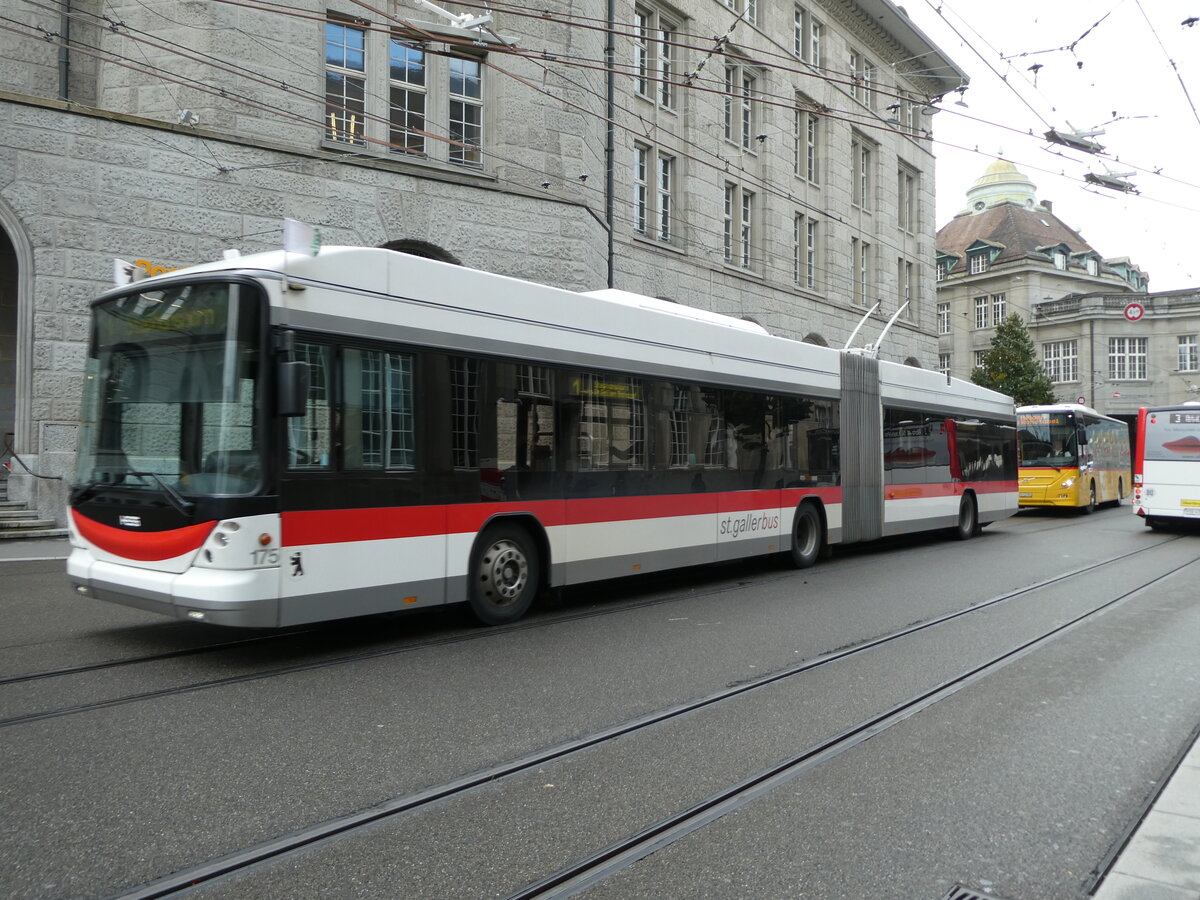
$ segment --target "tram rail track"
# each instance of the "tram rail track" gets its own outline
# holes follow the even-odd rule
[[[729,584],[662,596],[590,610],[531,618],[512,625],[454,634],[446,637],[355,653],[259,672],[138,693],[91,704],[82,704],[20,716],[0,717],[0,728],[23,723],[164,696],[294,673],[341,663],[349,663],[471,640],[484,639],[516,631],[548,626],[562,622],[618,613],[727,592],[745,587],[747,582],[741,579]],[[0,677],[0,687],[75,676],[103,671],[231,651],[246,647],[276,644],[301,637],[328,634],[328,627],[347,628],[356,620],[341,621],[128,657],[110,659]],[[754,584],[766,585],[796,577],[795,571],[790,569],[784,574],[754,578]],[[1072,526],[1072,521],[1035,529],[1037,533]],[[843,559],[838,565],[843,570],[853,563]],[[758,559],[735,565],[762,565]],[[844,554],[862,548],[855,545],[842,550]],[[679,580],[679,572],[674,572],[672,580]],[[594,586],[585,586],[585,590],[597,590]]]
[[[458,632],[437,638],[343,654],[250,672],[131,693],[99,700],[18,714],[0,718],[0,729],[200,691],[237,685],[478,640],[494,639],[511,633],[549,627],[564,623],[714,596],[743,588],[749,583],[744,579],[736,579],[720,585],[620,604],[531,618],[510,625]],[[111,660],[0,678],[0,687],[156,662],[208,653],[216,653],[318,632],[320,627],[298,631],[254,636],[234,641],[181,649],[120,660]],[[753,579],[756,585],[768,585],[797,577],[797,573],[790,569],[784,573]],[[1176,539],[1167,537],[1128,555],[1145,552]],[[1074,571],[1080,573],[1114,561],[1106,560]],[[1050,583],[1069,576],[1056,576]]]
[[[842,661],[1088,573],[1119,564],[1166,543],[1171,539],[1100,562],[1092,563],[963,608],[924,620],[857,644],[835,650],[760,677],[713,691],[705,696],[635,717],[576,739],[553,745],[346,815],[336,817],[112,895],[112,900],[145,900],[168,897],[195,886],[231,878],[253,866],[279,861],[317,844],[344,838],[387,819],[415,813],[442,801],[463,796],[483,786],[565,758],[831,664]],[[840,754],[976,682],[1198,561],[1190,560],[1142,581],[1132,588],[936,684],[702,800],[579,859],[509,895],[509,900],[568,897],[614,874],[812,768]]]

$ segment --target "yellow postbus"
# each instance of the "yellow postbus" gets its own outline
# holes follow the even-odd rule
[[[1057,507],[1074,508],[1090,514],[1099,504],[1118,504],[1129,492],[1132,486],[1129,429],[1125,423],[1077,403],[1017,407],[1019,451],[1019,506],[1024,507]]]

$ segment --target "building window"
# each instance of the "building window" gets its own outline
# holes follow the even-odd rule
[[[817,289],[817,267],[818,223],[806,215],[798,213],[794,216],[793,250],[794,258],[794,281],[796,285],[811,290]]]
[[[851,146],[852,184],[852,202],[854,206],[868,211],[872,208],[873,179],[872,175],[873,157],[873,146],[863,138],[857,135],[852,138]]]
[[[989,350],[974,350],[974,367],[977,369],[981,369],[985,367],[986,357]]]
[[[1058,269],[1066,271],[1067,265],[1067,256],[1065,252],[1061,250],[1056,250],[1052,253],[1054,266]]]
[[[904,307],[904,317],[910,319],[914,317],[917,311],[916,294],[915,268],[913,263],[901,257],[897,259],[897,278],[898,308]]]
[[[989,299],[986,295],[974,298],[975,320],[975,328],[980,329],[989,327]]]
[[[1180,371],[1195,371],[1200,370],[1200,355],[1198,355],[1198,335],[1183,335],[1178,337],[1178,367]]]
[[[899,228],[908,233],[915,233],[917,226],[917,174],[912,170],[902,166],[898,171],[897,215]]]
[[[1133,338],[1120,337],[1109,339],[1109,371],[1111,380],[1142,380],[1146,378],[1147,364],[1147,338]]]
[[[749,23],[754,24],[757,20],[757,16],[758,0],[723,0],[725,6],[736,12]]]
[[[676,55],[678,39],[678,24],[650,8],[640,6],[635,10],[633,39],[634,47],[634,75],[635,93],[649,100],[656,100],[658,104],[667,109],[674,109],[677,72]]]
[[[805,286],[815,291],[818,286],[819,223],[810,217],[806,224],[806,241]]]
[[[794,54],[805,62],[815,67],[820,67],[822,63],[822,43],[824,32],[824,24],[803,7],[797,6],[794,11]]]
[[[632,175],[633,185],[633,228],[638,233],[668,243],[674,240],[674,227],[675,157],[661,152],[647,145],[635,144]]]
[[[393,150],[409,153],[424,154],[426,150],[425,132],[427,97],[425,51],[405,41],[391,39],[389,54],[390,96],[390,127],[389,140]]]
[[[858,305],[866,305],[871,294],[872,274],[871,270],[872,260],[872,249],[869,243],[858,238],[851,238],[852,273],[853,277],[853,302]]]
[[[726,263],[748,269],[753,268],[754,238],[753,228],[755,211],[754,206],[755,194],[735,184],[726,182],[724,196],[724,258]]]
[[[1078,380],[1078,357],[1077,340],[1050,342],[1043,344],[1043,368],[1053,383],[1073,382]]]
[[[991,296],[992,306],[992,324],[997,327],[1004,321],[1006,314],[1006,294],[1002,293],[1000,294],[995,294]]]
[[[476,167],[482,166],[482,65],[479,60],[454,57],[449,57],[449,135],[452,142],[449,155],[450,161]]]
[[[647,232],[649,213],[649,191],[648,180],[650,149],[642,145],[635,145],[634,151],[633,174],[633,227],[636,232],[643,234]]]
[[[325,136],[328,140],[360,145],[364,143],[366,119],[366,33],[364,29],[345,23],[330,21],[325,23],[326,73],[326,103]]]
[[[939,302],[936,309],[937,319],[937,334],[950,334],[950,303],[946,302]]]
[[[944,376],[949,377],[951,372],[952,357],[950,353],[939,353],[938,360],[938,372]]]
[[[794,142],[795,154],[794,172],[796,176],[815,184],[819,183],[820,169],[820,117],[811,110],[812,102],[801,95],[796,95]]]
[[[989,256],[987,251],[980,251],[970,255],[969,260],[969,270],[970,274],[980,274],[988,271],[990,262]]]
[[[673,223],[674,211],[673,199],[675,172],[675,158],[659,152],[656,169],[657,217],[657,236],[659,240],[666,242],[672,241],[674,237]]]
[[[848,59],[851,82],[851,97],[869,107],[872,106],[873,98],[872,86],[876,77],[876,72],[874,67],[861,52],[851,48]]]
[[[1087,257],[1085,261],[1086,270],[1089,275],[1096,276],[1099,274],[1099,264],[1097,259],[1093,257]]]
[[[725,139],[747,150],[751,149],[756,126],[755,73],[743,64],[732,64],[725,67],[724,120],[724,135]]]
[[[385,148],[389,152],[472,168],[483,168],[485,129],[485,89],[482,57],[474,55],[454,55],[432,51],[412,32],[387,31],[363,20],[330,19],[324,22],[326,59],[326,101],[323,136],[326,141],[357,148]]]

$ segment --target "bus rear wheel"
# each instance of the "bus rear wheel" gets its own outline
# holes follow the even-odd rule
[[[797,568],[808,568],[815,564],[821,552],[823,541],[823,530],[820,515],[812,503],[803,503],[797,511],[793,531],[790,555],[792,564]]]
[[[978,518],[974,497],[969,494],[964,494],[961,500],[957,523],[952,530],[953,537],[958,540],[968,540],[979,531]]]
[[[537,546],[526,530],[512,525],[498,525],[486,529],[476,542],[468,570],[468,602],[474,616],[483,624],[498,625],[514,622],[527,612],[539,588],[540,573]]]

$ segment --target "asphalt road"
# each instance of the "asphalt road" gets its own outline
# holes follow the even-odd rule
[[[508,897],[625,839],[725,797],[722,804],[539,896],[730,898],[942,898],[955,883],[1008,900],[1086,897],[1111,848],[1134,822],[1200,719],[1200,533],[1150,533],[1124,506],[1087,517],[1023,514],[964,544],[926,536],[847,550],[803,573],[768,560],[569,590],[564,604],[506,629],[474,629],[454,610],[376,617],[273,635],[181,623],[75,596],[56,562],[0,562],[0,884],[9,897],[149,896],[146,886],[194,897]],[[771,778],[741,795],[729,789],[775,770]]]

